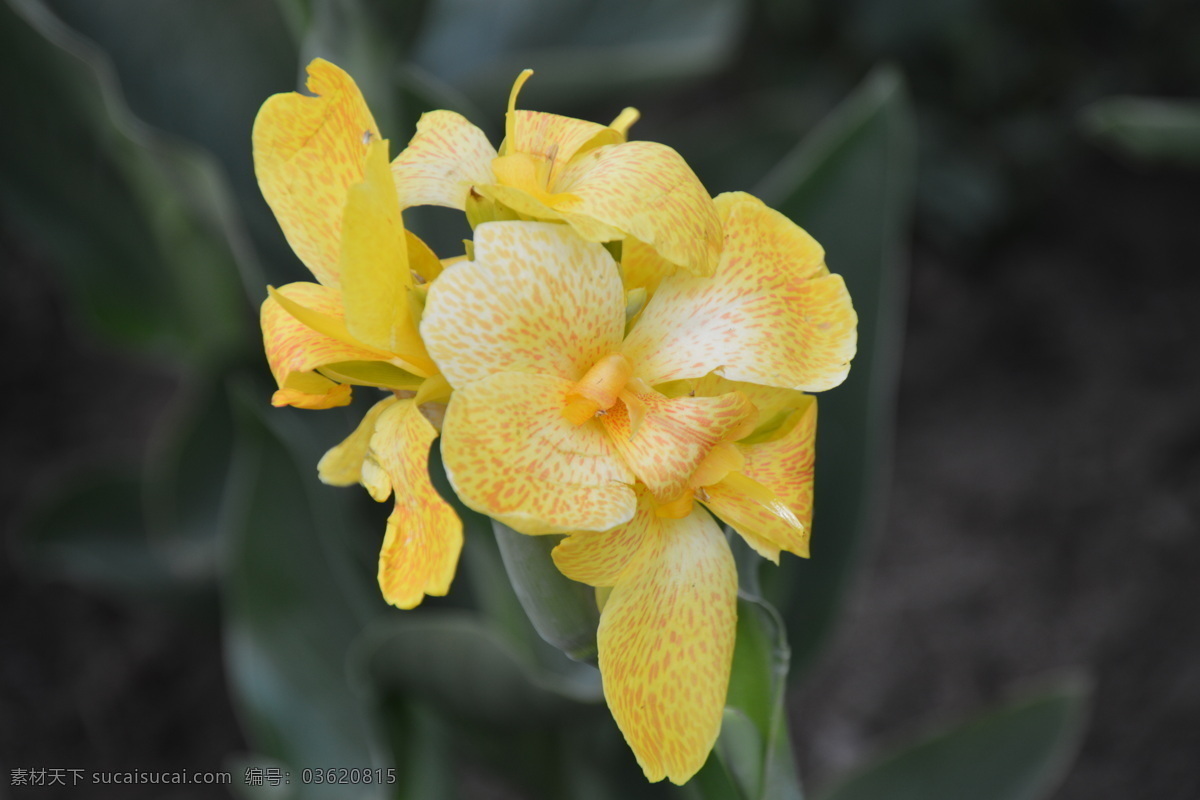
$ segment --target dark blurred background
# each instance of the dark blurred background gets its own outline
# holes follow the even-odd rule
[[[199,588],[185,600],[163,601],[154,564],[121,561],[129,584],[114,587],[100,564],[40,558],[30,532],[119,517],[121,492],[139,502],[144,461],[172,447],[163,417],[188,417],[208,375],[235,368],[267,371],[251,345],[260,286],[303,277],[255,190],[248,138],[254,111],[270,93],[291,90],[308,55],[325,54],[352,71],[398,150],[429,98],[446,98],[497,137],[509,80],[527,61],[540,71],[521,98],[524,106],[604,121],[628,104],[643,110],[635,136],[670,143],[691,162],[712,193],[750,189],[881,62],[903,75],[917,124],[918,158],[907,255],[906,313],[886,503],[832,640],[788,703],[804,785],[818,788],[873,754],[945,720],[965,717],[1065,671],[1083,671],[1093,683],[1091,715],[1079,752],[1054,798],[1200,798],[1200,622],[1194,576],[1200,573],[1200,269],[1200,129],[1189,116],[1200,93],[1200,6],[1193,2],[967,0],[651,3],[428,2],[382,4],[275,2],[188,4],[11,0],[0,8],[4,48],[0,322],[7,353],[0,410],[0,510],[6,546],[0,555],[0,766],[108,769],[217,769],[249,748],[229,695],[215,600]],[[102,133],[81,128],[104,91],[123,94],[131,116],[116,127],[147,137],[162,166],[214,195],[226,190],[245,230],[214,256],[189,229],[143,234],[126,223],[158,184],[114,180],[109,162],[127,159]],[[216,258],[235,264],[230,281],[158,286],[166,241],[186,252],[188,276]],[[48,30],[111,68],[98,85],[80,84],[45,35]],[[160,294],[239,297],[236,313],[180,317]],[[171,582],[200,585],[215,556],[203,548],[172,566]],[[179,144],[214,157],[229,177],[227,190],[207,184],[192,152],[163,154]],[[473,796],[526,797],[520,788],[467,777]],[[195,787],[121,797],[215,797],[223,792]],[[814,558],[821,557],[821,507],[816,508]],[[208,215],[204,224],[226,232],[228,220]],[[384,25],[354,16],[364,4]],[[1178,102],[1147,107],[1120,97]]]

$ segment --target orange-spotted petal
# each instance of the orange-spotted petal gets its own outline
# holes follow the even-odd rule
[[[600,418],[616,450],[659,502],[670,502],[688,488],[689,479],[715,446],[726,439],[736,438],[752,424],[758,412],[743,394],[735,392],[717,397],[682,397],[672,399],[651,391],[633,394],[645,407],[644,415],[635,432],[632,428],[625,402],[617,403]]]
[[[443,426],[442,454],[447,473],[459,497],[471,508],[501,521],[522,533],[537,534],[583,530],[604,531],[630,520],[634,510],[633,475],[618,457],[604,431],[592,421],[576,427],[560,413],[573,384],[558,377],[501,372],[457,389],[451,397]]]
[[[493,222],[480,225],[475,232],[473,261],[450,265],[430,287],[420,329],[428,350],[455,389],[495,373],[514,371],[551,375],[577,381],[595,362],[618,347],[624,331],[624,296],[616,264],[603,246],[585,242],[563,225],[528,222]]]
[[[702,767],[719,733],[730,674],[736,627],[737,576],[733,558],[721,530],[705,510],[698,508],[682,520],[657,517],[645,501],[637,513],[649,516],[647,541],[613,587],[602,612],[598,632],[599,665],[606,699],[617,723],[650,782],[667,778],[678,785],[686,782]]]
[[[578,156],[564,168],[551,188],[553,192],[570,194],[580,198],[573,204],[556,206],[566,221],[574,226],[587,219],[593,219],[618,229],[653,247],[664,259],[696,275],[712,275],[722,248],[721,225],[713,201],[694,173],[679,154],[667,146],[652,142],[635,141],[596,148]]]
[[[758,549],[764,543],[808,558],[812,513],[814,450],[817,413],[816,398],[806,395],[800,407],[791,413],[774,437],[765,441],[738,446],[746,461],[741,474],[771,494],[766,498],[752,486],[745,488],[735,476],[699,490],[697,494],[706,505]]]
[[[513,142],[506,142],[506,152],[511,153],[524,153],[548,162],[548,178],[552,187],[555,178],[575,156],[599,146],[621,142],[625,139],[619,131],[596,123],[549,113],[524,110],[513,111]]]
[[[570,579],[598,587],[610,587],[615,585],[622,573],[636,555],[649,535],[656,522],[653,514],[639,513],[628,523],[604,532],[576,532],[563,539],[552,551],[553,560],[560,571]]]
[[[339,282],[339,262],[342,215],[349,186],[362,180],[367,145],[379,136],[377,126],[356,84],[348,74],[327,61],[318,58],[308,65],[307,88],[315,97],[294,92],[277,94],[265,101],[256,118],[252,134],[255,168],[261,190],[295,253],[323,285],[337,286]]]
[[[845,377],[856,348],[857,318],[841,276],[827,273],[822,247],[794,223],[747,194],[733,193],[719,196],[715,201],[724,222],[725,242],[717,272],[711,279],[702,279],[679,272],[663,281],[635,324],[621,351],[637,366],[637,376],[652,384],[686,378],[699,378],[715,370],[727,379],[816,392],[837,386]]]
[[[343,314],[340,296],[336,290],[318,284],[299,282],[281,287],[263,303],[261,310],[261,323],[267,360],[279,388],[308,389],[307,393],[314,393],[320,383],[309,382],[307,387],[298,387],[291,376],[301,373],[307,373],[326,364],[339,362],[377,359],[380,355],[373,350],[338,339],[317,331],[303,323],[281,305],[277,297],[337,320],[341,319]]]
[[[482,131],[457,112],[438,110],[423,114],[417,125],[417,131],[407,148],[392,162],[392,171],[401,205],[405,208],[421,205],[435,205],[463,210],[472,185],[495,183],[490,164],[498,155]]]
[[[447,593],[454,576],[463,541],[461,522],[451,507],[437,492],[429,479],[428,460],[430,446],[438,434],[413,400],[400,400],[384,409],[378,418],[370,444],[370,453],[390,479],[396,505],[389,518],[379,560],[378,579],[384,598],[393,605],[406,609],[415,607],[428,595],[441,596]]]

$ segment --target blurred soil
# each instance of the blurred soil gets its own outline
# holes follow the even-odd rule
[[[890,510],[836,643],[792,705],[799,757],[808,785],[819,786],[853,762],[934,722],[975,712],[1055,670],[1078,667],[1089,671],[1096,685],[1094,716],[1079,759],[1056,797],[1066,800],[1142,797],[1171,800],[1200,797],[1200,631],[1194,577],[1200,573],[1200,376],[1195,348],[1200,339],[1200,226],[1200,175],[1137,170],[1095,155],[1047,190],[1047,201],[968,263],[920,241],[916,247]],[[174,380],[148,365],[103,351],[72,326],[60,289],[36,254],[0,227],[5,266],[0,321],[8,351],[0,418],[0,514],[8,546],[0,557],[0,768],[222,769],[224,757],[245,747],[225,692],[218,631],[212,619],[177,616],[161,608],[131,605],[32,573],[15,556],[17,507],[80,463],[136,462]],[[218,798],[220,790],[88,791],[87,797]],[[46,789],[36,797],[85,797]]]

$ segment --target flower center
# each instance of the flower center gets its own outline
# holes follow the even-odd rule
[[[619,395],[631,378],[633,370],[629,361],[621,353],[612,353],[597,361],[567,395],[562,415],[578,427],[601,411],[606,411],[616,403]]]

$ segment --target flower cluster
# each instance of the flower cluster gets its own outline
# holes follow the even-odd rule
[[[279,387],[274,404],[323,409],[349,403],[353,385],[386,390],[349,438],[328,452],[319,464],[320,479],[335,485],[362,484],[378,502],[395,497],[379,561],[379,583],[387,601],[405,609],[448,591],[462,545],[462,523],[429,481],[428,452],[437,436],[449,483],[463,504],[528,535],[566,534],[552,554],[567,577],[596,587],[602,613],[597,635],[606,702],[649,779],[684,783],[702,766],[719,732],[734,648],[737,580],[733,557],[715,515],[776,564],[782,551],[808,556],[817,393],[843,381],[856,348],[856,317],[841,277],[827,270],[821,245],[786,218],[744,192],[711,197],[677,151],[660,144],[627,139],[638,112],[627,109],[609,126],[515,107],[525,71],[513,87],[500,149],[461,115],[446,110],[424,114],[409,145],[393,160],[353,79],[327,61],[308,66],[310,96],[292,93],[270,97],[256,120],[253,138],[258,180],[292,247],[318,281],[273,288],[261,311],[267,358]],[[402,210],[427,203],[463,210],[475,231],[463,255],[441,260],[402,225]]]

